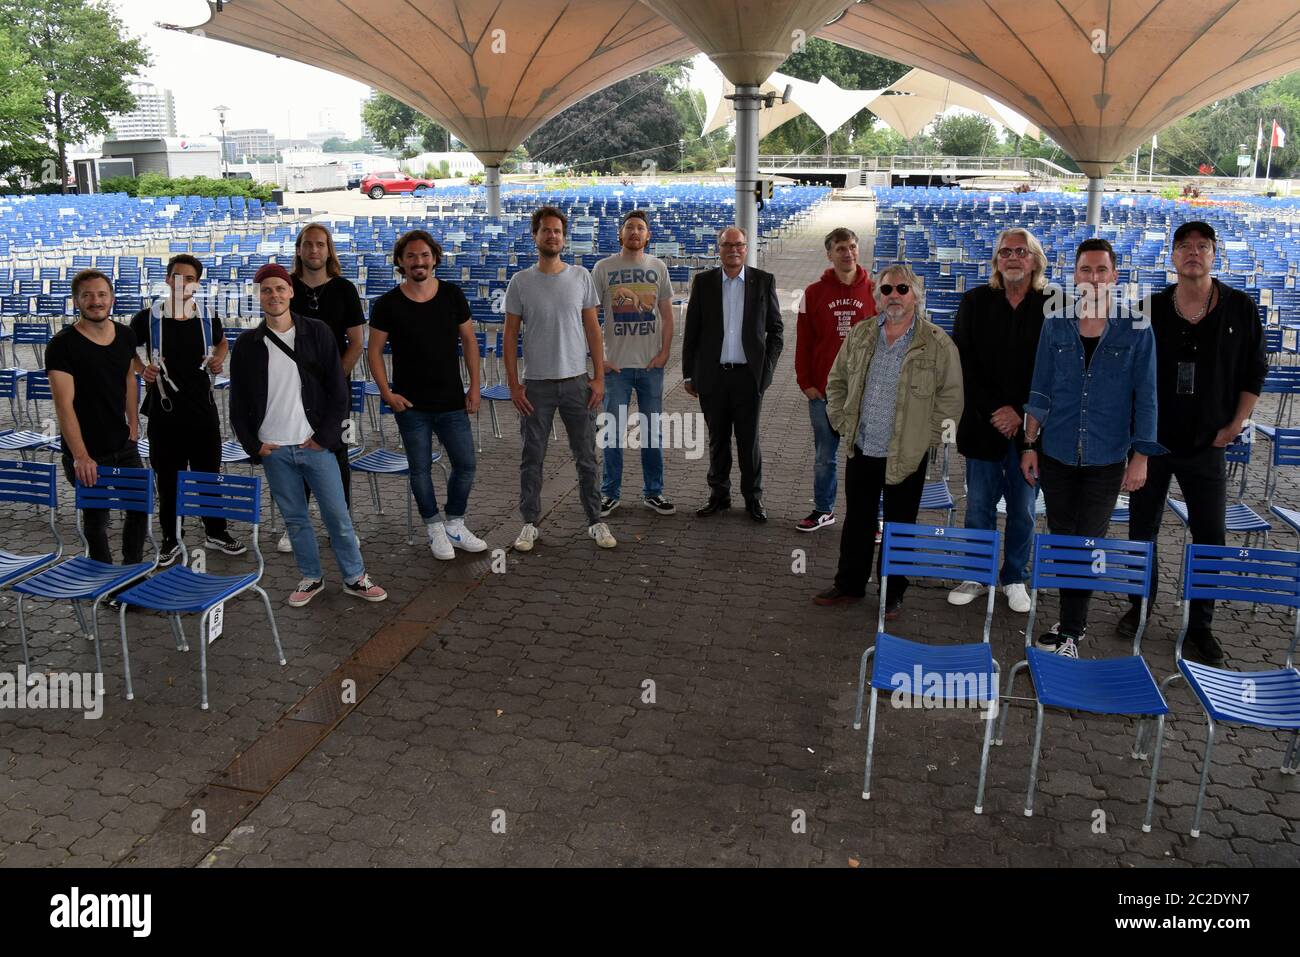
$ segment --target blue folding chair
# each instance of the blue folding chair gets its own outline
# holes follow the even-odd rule
[[[974,813],[982,813],[990,742],[999,703],[998,665],[991,654],[990,633],[996,591],[1001,534],[996,531],[888,523],[884,527],[879,611],[875,643],[864,651],[860,662],[854,729],[860,729],[867,666],[873,656],[869,723],[862,797],[869,800],[879,691],[894,693],[914,684],[919,676],[927,688],[941,687],[941,699],[933,703],[948,707],[986,707],[987,715]],[[975,581],[989,589],[981,643],[946,646],[927,645],[890,635],[883,630],[888,578],[893,573],[923,579]],[[911,693],[919,699],[923,690],[912,686]]]
[[[1024,814],[1032,817],[1041,747],[1045,708],[1113,715],[1163,717],[1169,709],[1139,649],[1148,614],[1148,592],[1151,581],[1154,543],[1110,539],[1040,534],[1035,537],[1031,578],[1031,605],[1025,632],[1026,659],[1014,665],[1008,673],[1005,699],[1011,699],[1016,676],[1028,667],[1036,694],[1036,723],[1029,782]],[[1065,657],[1033,647],[1039,588],[1079,589],[1142,597],[1131,656],[1086,660]],[[999,746],[1003,741],[1008,708],[1003,710],[996,740]],[[1149,830],[1155,788],[1149,792],[1145,830]],[[1140,721],[1132,755],[1139,758],[1143,726]]]
[[[409,465],[405,451],[391,450],[383,446],[382,416],[394,414],[388,404],[380,399],[380,446],[371,451],[357,454],[349,453],[349,467],[354,471],[364,473],[368,478],[373,503],[378,514],[384,515],[377,475],[388,475],[409,477]],[[414,495],[408,487],[406,501],[406,525],[408,545],[413,543],[412,531],[413,527],[412,510]],[[447,472],[443,453],[435,448],[431,453],[431,464],[438,464],[447,478]]]
[[[0,502],[36,505],[48,508],[48,522],[57,547],[54,552],[34,554],[16,554],[0,548],[0,587],[4,587],[53,564],[61,558],[64,546],[55,521],[58,501],[57,492],[57,467],[51,463],[39,463],[23,461],[0,461]]]
[[[161,612],[170,617],[177,650],[188,650],[180,620],[181,614],[199,614],[201,709],[208,710],[207,647],[213,609],[250,588],[260,596],[267,612],[279,664],[284,665],[286,661],[269,598],[259,584],[265,565],[258,541],[261,506],[261,478],[202,472],[182,471],[178,476],[176,537],[182,547],[182,564],[169,567],[163,572],[120,593],[117,597],[121,605],[120,624],[127,700],[134,699],[127,640],[126,609],[129,604]],[[256,573],[228,576],[215,575],[189,569],[189,551],[181,537],[183,519],[188,516],[221,518],[251,523],[252,545],[257,564]]]
[[[1208,726],[1196,806],[1190,832],[1192,837],[1198,837],[1218,722],[1229,722],[1269,730],[1292,731],[1281,765],[1282,773],[1300,773],[1300,672],[1294,663],[1300,629],[1300,552],[1190,544],[1185,547],[1183,583],[1183,621],[1174,652],[1178,671],[1161,681],[1162,692],[1178,679],[1185,679],[1200,703]],[[1282,669],[1242,672],[1190,662],[1183,657],[1183,648],[1189,627],[1191,601],[1198,599],[1241,601],[1290,609],[1295,622]],[[1163,737],[1164,716],[1158,719],[1155,750],[1158,757]],[[1152,787],[1154,791],[1158,762],[1153,760]]]
[[[103,673],[97,615],[101,602],[114,591],[147,576],[157,568],[159,551],[152,527],[154,500],[153,472],[147,469],[101,467],[97,469],[96,485],[87,487],[78,482],[76,490],[77,529],[86,553],[51,567],[13,586],[13,590],[18,593],[17,611],[24,666],[30,671],[25,615],[25,600],[28,596],[71,603],[83,634],[94,643],[97,675]],[[87,509],[141,512],[147,516],[146,534],[154,550],[154,560],[125,565],[98,562],[89,557],[89,544],[85,537],[81,512]],[[89,628],[81,604],[84,600],[92,602]]]
[[[1271,510],[1277,487],[1280,468],[1300,466],[1300,429],[1290,428],[1278,428],[1274,430],[1273,441],[1265,481],[1265,501]]]

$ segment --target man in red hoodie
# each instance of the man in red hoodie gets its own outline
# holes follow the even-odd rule
[[[831,231],[824,239],[827,257],[831,264],[818,281],[805,289],[798,317],[795,367],[798,385],[808,399],[814,439],[814,511],[795,525],[799,531],[811,532],[835,522],[834,510],[837,494],[837,455],[840,436],[831,427],[826,411],[826,390],[829,371],[850,328],[863,319],[876,314],[873,283],[868,274],[858,263],[858,237],[852,230],[841,227]]]

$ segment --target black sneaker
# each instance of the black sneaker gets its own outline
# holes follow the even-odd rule
[[[1069,657],[1078,658],[1077,646],[1083,639],[1086,634],[1086,626],[1083,633],[1077,635],[1057,630],[1057,625],[1052,630],[1042,635],[1036,640],[1035,644],[1038,649]]]
[[[181,555],[181,549],[179,543],[174,541],[164,541],[161,546],[159,554],[158,567],[165,567],[173,563]]]
[[[613,511],[619,507],[620,499],[608,496],[603,496],[600,505],[600,518],[608,517]]]
[[[206,538],[206,544],[228,555],[241,555],[247,553],[247,546],[235,539],[227,531],[216,534],[209,534]]]
[[[656,495],[652,496],[646,496],[643,500],[643,504],[647,507],[661,515],[670,515],[675,514],[675,506],[661,495]]]
[[[1140,620],[1140,607],[1131,605],[1129,611],[1125,613],[1117,623],[1116,630],[1119,637],[1128,641],[1132,641],[1136,635]]]
[[[801,520],[795,525],[796,529],[802,532],[812,532],[822,527],[834,524],[835,520],[834,514],[830,512],[823,512],[814,510],[808,516]]]
[[[1184,654],[1191,650],[1195,657],[1203,663],[1212,667],[1221,667],[1225,661],[1224,651],[1210,629],[1189,629],[1184,646]]]
[[[814,596],[813,603],[822,606],[832,606],[842,604],[859,602],[865,596],[846,593],[834,585],[828,589]]]

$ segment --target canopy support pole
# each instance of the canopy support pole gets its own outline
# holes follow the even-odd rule
[[[759,131],[758,119],[762,96],[757,85],[737,85],[732,97],[736,118],[735,224],[744,231],[748,243],[746,264],[756,267],[759,242],[757,208]]]
[[[486,213],[490,217],[500,217],[501,211],[500,165],[485,166]]]
[[[1087,216],[1086,221],[1088,226],[1099,226],[1101,222],[1101,214],[1102,196],[1104,188],[1104,177],[1089,177],[1088,182]]]

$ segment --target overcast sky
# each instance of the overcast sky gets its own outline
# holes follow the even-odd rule
[[[301,138],[310,131],[336,127],[355,139],[361,132],[360,107],[369,90],[367,86],[314,67],[221,42],[154,27],[156,21],[192,26],[207,19],[209,9],[203,0],[115,0],[115,7],[130,33],[142,39],[150,52],[153,65],[145,69],[142,79],[173,90],[179,134],[194,136],[219,133],[215,106],[227,105],[227,129],[267,128],[278,138]]]

